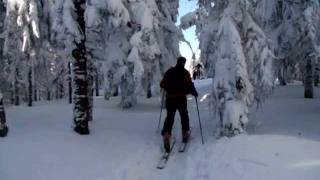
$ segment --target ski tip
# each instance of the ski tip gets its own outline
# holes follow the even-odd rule
[[[181,149],[177,152],[181,153],[185,152],[185,149]]]
[[[182,144],[179,148],[178,152],[180,153],[184,153],[186,151],[187,145],[188,144],[183,143],[185,144]]]
[[[157,169],[161,170],[165,168],[163,167],[159,167],[158,165]]]

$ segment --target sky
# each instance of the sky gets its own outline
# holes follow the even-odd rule
[[[180,18],[184,15],[195,10],[197,7],[197,0],[180,0],[179,7],[179,11],[178,24],[180,24]],[[197,60],[199,58],[200,52],[198,49],[199,43],[197,38],[195,34],[195,26],[194,26],[183,32],[186,40],[190,42],[193,49],[196,53]],[[180,51],[181,55],[187,58],[186,69],[187,67],[190,71],[190,66],[192,59],[192,53],[189,47],[186,43],[180,43]]]

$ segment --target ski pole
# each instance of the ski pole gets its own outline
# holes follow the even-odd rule
[[[198,115],[199,125],[201,134],[202,144],[204,144],[204,140],[203,136],[202,127],[201,123],[199,110],[197,97],[195,97],[197,109]]]
[[[160,132],[160,128],[162,113],[163,104],[164,98],[164,93],[165,93],[163,89],[161,101],[160,115],[158,123],[157,133]]]

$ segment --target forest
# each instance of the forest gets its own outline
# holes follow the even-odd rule
[[[314,0],[106,0],[0,0],[0,137],[11,137],[15,132],[8,129],[17,128],[10,124],[12,112],[20,113],[14,109],[27,107],[36,112],[39,105],[60,102],[70,105],[68,109],[73,115],[64,120],[66,126],[71,123],[73,131],[81,135],[90,135],[92,122],[96,122],[95,109],[101,108],[101,104],[108,103],[116,104],[123,114],[134,111],[147,101],[155,101],[158,109],[162,111],[161,99],[163,92],[159,84],[165,72],[176,63],[177,58],[185,54],[179,50],[179,45],[183,42],[188,44],[192,53],[191,67],[201,64],[203,68],[202,76],[208,89],[202,92],[200,80],[194,82],[201,90],[200,102],[205,101],[200,107],[210,113],[204,120],[212,123],[207,128],[218,137],[234,137],[245,134],[252,118],[251,113],[253,108],[262,108],[278,88],[290,87],[295,82],[301,82],[301,95],[306,99],[315,99],[320,76],[320,0]],[[185,37],[183,31],[195,26],[195,35],[199,43],[200,57],[196,57],[196,51]],[[179,15],[179,7],[190,2],[196,2],[195,10],[184,15]],[[186,67],[192,75],[193,68]]]

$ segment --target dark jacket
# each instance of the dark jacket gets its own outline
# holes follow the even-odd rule
[[[169,69],[165,74],[160,84],[161,88],[162,88],[166,91],[168,99],[169,98],[179,98],[186,97],[186,95],[191,94],[195,96],[198,96],[198,94],[191,79],[190,73],[182,66],[178,65],[174,67]]]

